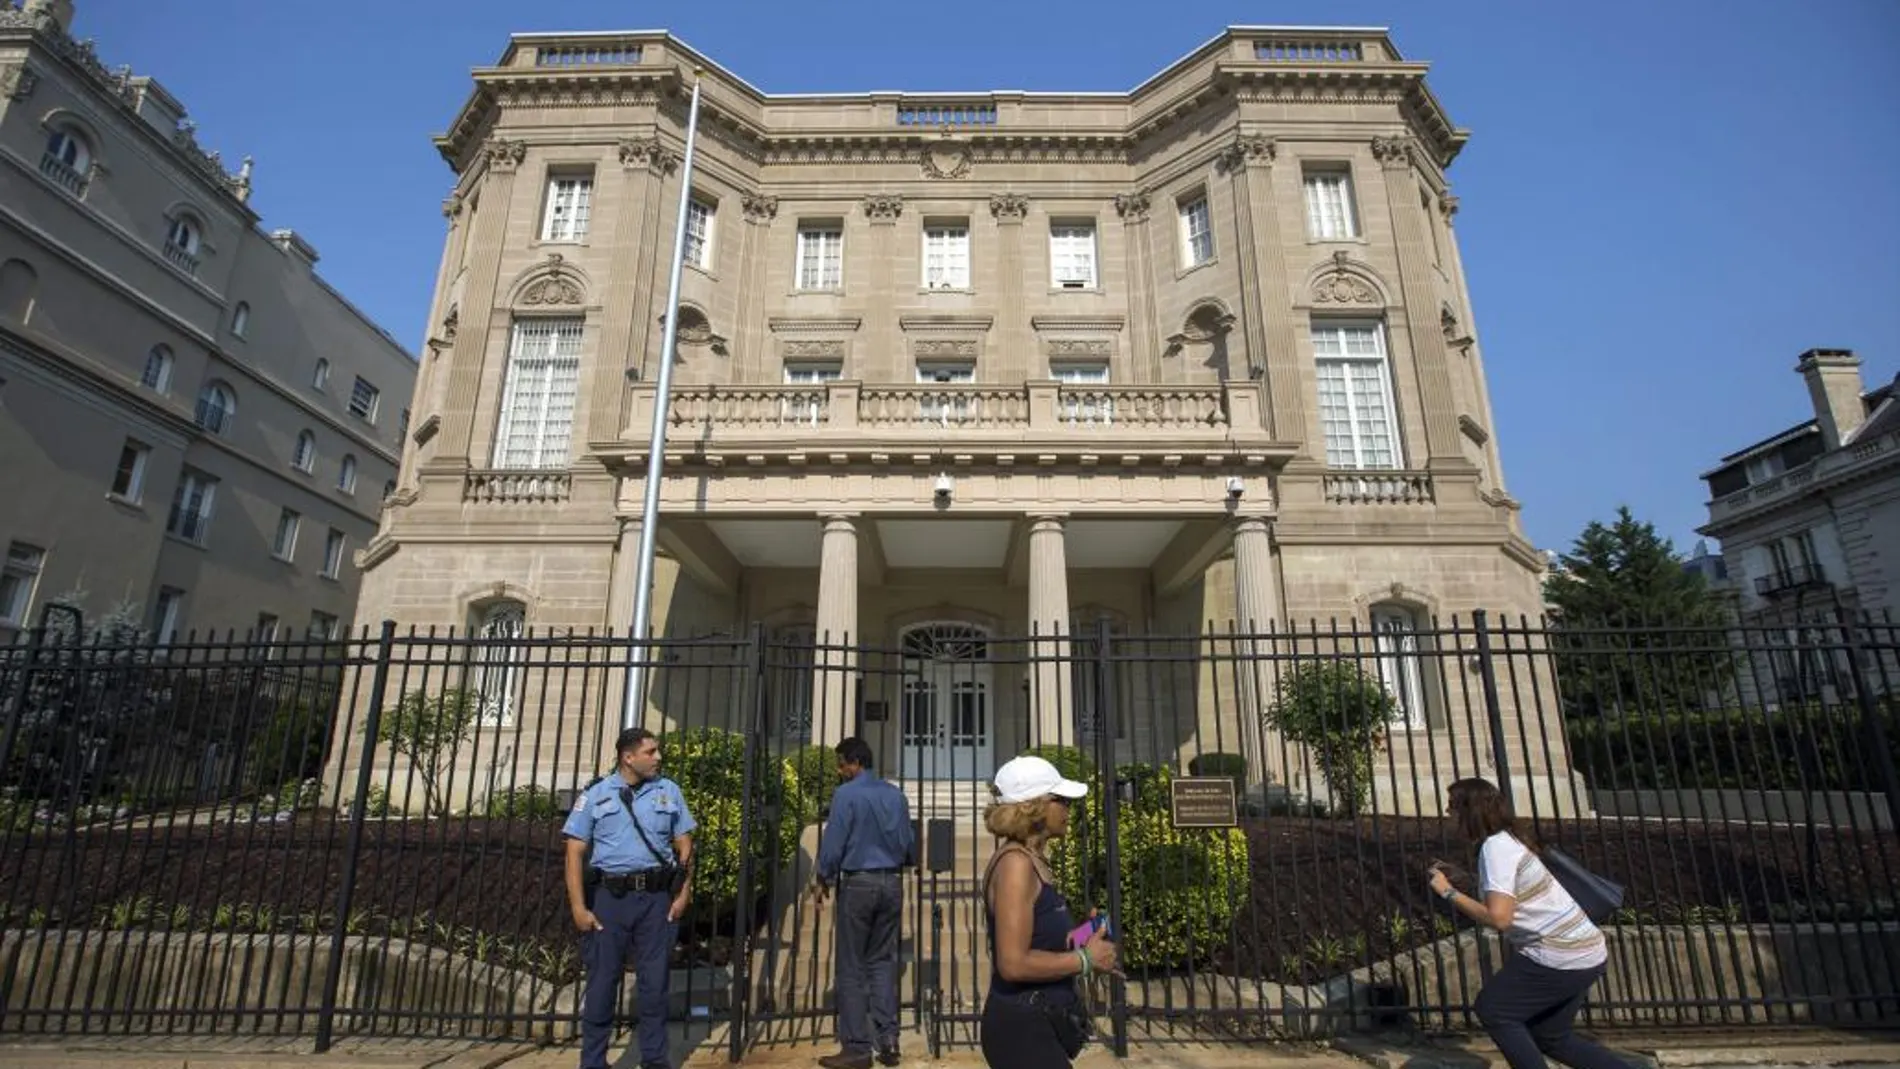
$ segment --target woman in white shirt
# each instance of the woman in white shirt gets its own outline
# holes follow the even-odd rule
[[[1480,901],[1456,890],[1436,863],[1430,871],[1430,889],[1472,920],[1501,932],[1515,952],[1479,994],[1473,1008],[1512,1069],[1544,1069],[1547,1055],[1577,1069],[1629,1069],[1630,1063],[1604,1048],[1576,1036],[1571,1028],[1590,988],[1606,972],[1607,956],[1604,936],[1539,859],[1534,838],[1523,824],[1513,819],[1501,791],[1486,779],[1459,780],[1450,787],[1447,813],[1463,835],[1479,846]]]

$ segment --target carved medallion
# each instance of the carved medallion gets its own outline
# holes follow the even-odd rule
[[[1378,304],[1380,298],[1367,282],[1355,275],[1335,270],[1315,281],[1310,295],[1314,304]]]
[[[926,177],[938,179],[959,179],[965,177],[971,170],[971,151],[967,143],[946,138],[932,143],[924,148],[921,158],[922,171]]]
[[[584,292],[578,284],[564,273],[564,259],[560,253],[550,253],[545,276],[528,286],[520,300],[520,304],[529,306],[544,305],[578,305],[584,301]]]

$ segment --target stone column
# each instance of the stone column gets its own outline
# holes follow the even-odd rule
[[[1407,332],[1419,387],[1418,402],[1425,431],[1425,463],[1418,463],[1416,443],[1407,461],[1411,467],[1469,468],[1458,439],[1457,412],[1449,362],[1432,275],[1431,238],[1414,171],[1414,154],[1425,151],[1409,137],[1373,138],[1371,151],[1381,164],[1388,205],[1396,240],[1403,305],[1406,312]]]
[[[621,167],[614,218],[608,271],[591,300],[603,309],[590,395],[586,441],[604,444],[617,443],[627,428],[626,371],[637,368],[648,379],[654,370],[647,367],[646,348],[657,329],[653,323],[656,305],[664,301],[664,284],[654,281],[662,259],[660,215],[667,202],[664,177],[679,167],[681,160],[654,137],[621,140],[616,148]],[[636,439],[644,442],[647,427],[635,428]],[[596,185],[606,186],[604,174]]]
[[[860,642],[858,539],[854,514],[828,514],[820,517],[823,523],[815,640],[822,647],[816,651],[811,713],[813,742],[833,746],[854,730],[856,718],[857,660],[854,647]]]
[[[460,326],[449,359],[441,432],[442,444],[434,456],[453,468],[471,467],[472,435],[485,364],[489,358],[504,359],[506,354],[487,354],[491,323],[488,310],[496,307],[500,260],[506,245],[506,228],[510,215],[516,171],[526,154],[524,141],[495,139],[485,144],[482,154],[487,170],[482,180],[479,209],[472,231],[465,240],[472,242],[474,253],[463,290],[462,303],[469,307],[468,323]]]
[[[899,220],[903,210],[903,197],[895,194],[881,194],[864,197],[860,205],[870,225],[868,237],[869,255],[852,255],[848,233],[845,265],[847,290],[863,287],[867,292],[864,355],[846,376],[868,381],[909,382],[914,380],[894,309],[901,304],[912,304],[916,299],[913,295],[899,299],[898,294],[914,294],[920,282],[916,276],[902,277],[895,273]]]
[[[1242,293],[1255,293],[1258,299],[1241,307],[1250,359],[1262,372],[1269,405],[1271,431],[1277,441],[1305,441],[1305,404],[1294,317],[1288,302],[1291,294],[1273,165],[1278,150],[1270,136],[1240,136],[1222,157],[1236,184],[1235,197],[1244,230],[1241,240]]]
[[[1018,194],[1004,193],[990,197],[990,209],[997,224],[997,233],[1000,297],[997,339],[1000,358],[991,362],[993,371],[984,377],[990,381],[1015,382],[1046,377],[1047,369],[1036,367],[1038,356],[1025,307],[1024,254],[1023,225],[1028,208],[1028,199]]]
[[[1153,293],[1153,275],[1156,268],[1151,255],[1148,221],[1151,197],[1145,190],[1115,196],[1114,205],[1124,223],[1125,261],[1127,268],[1129,296],[1129,321],[1133,382],[1154,383],[1162,381],[1159,342],[1159,327]]]
[[[1236,684],[1241,712],[1241,738],[1250,784],[1265,780],[1285,785],[1288,761],[1283,753],[1280,732],[1263,728],[1261,717],[1272,700],[1277,682],[1277,666],[1269,658],[1281,642],[1269,636],[1284,629],[1272,550],[1271,519],[1245,515],[1233,521],[1234,579],[1236,594],[1236,626],[1242,638],[1236,641],[1237,670]]]
[[[1065,518],[1060,515],[1034,515],[1029,536],[1028,601],[1030,632],[1041,638],[1032,651],[1030,708],[1032,720],[1031,745],[1078,744],[1073,715],[1069,600],[1067,585]]]
[[[783,380],[783,374],[766,350],[765,322],[761,310],[765,299],[770,229],[778,207],[777,197],[745,192],[740,198],[745,222],[742,241],[739,313],[734,332],[738,340],[738,352],[733,363],[733,382],[777,383]]]

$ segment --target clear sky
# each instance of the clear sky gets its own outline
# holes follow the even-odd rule
[[[187,105],[205,147],[257,159],[255,203],[267,227],[293,227],[319,249],[323,276],[412,349],[419,346],[445,228],[438,208],[454,177],[430,145],[468,96],[470,67],[494,63],[511,31],[666,28],[766,92],[901,90],[1127,90],[1231,24],[1387,25],[1405,56],[1433,63],[1430,84],[1471,140],[1450,173],[1509,489],[1524,503],[1527,532],[1541,548],[1566,548],[1584,524],[1626,503],[1688,550],[1706,513],[1700,474],[1720,457],[1811,415],[1794,360],[1807,347],[1846,347],[1860,352],[1869,388],[1900,368],[1900,0],[1601,0],[1561,3],[1458,0],[1098,3],[1069,5],[981,0],[922,6],[854,0],[783,3],[704,0],[690,4],[473,0],[77,0],[77,34],[96,38],[103,60],[156,77]]]

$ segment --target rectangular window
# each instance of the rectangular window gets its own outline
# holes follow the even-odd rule
[[[253,633],[254,641],[260,643],[271,643],[276,641],[279,624],[279,618],[272,613],[259,613],[256,622]]]
[[[286,508],[281,511],[273,540],[272,555],[279,560],[288,561],[293,560],[300,526],[300,514],[290,509]]]
[[[1060,289],[1090,290],[1097,287],[1096,264],[1096,237],[1094,223],[1057,223],[1052,225],[1050,242],[1053,287]]]
[[[1416,623],[1411,614],[1404,610],[1376,610],[1373,615],[1381,682],[1398,704],[1393,723],[1411,727],[1422,727],[1425,723],[1425,707],[1423,677]]]
[[[401,409],[399,414],[398,435],[399,442],[408,435],[411,417],[411,410],[406,407]]]
[[[787,363],[784,368],[784,381],[789,386],[810,387],[793,392],[784,402],[784,417],[788,422],[816,424],[824,421],[829,396],[824,384],[839,379],[842,371],[841,364],[836,362],[810,362],[806,363]]]
[[[1314,240],[1343,240],[1357,237],[1357,230],[1350,171],[1339,168],[1308,169],[1303,177],[1310,238]]]
[[[40,547],[20,542],[13,542],[8,545],[6,560],[0,570],[0,624],[16,627],[24,626],[29,614],[36,587],[45,560],[45,551]]]
[[[312,640],[325,641],[333,640],[337,636],[338,620],[334,615],[319,611],[312,611],[306,637]]]
[[[549,182],[542,237],[543,242],[579,242],[585,240],[589,221],[592,181],[590,176],[553,176]]]
[[[1204,194],[1181,203],[1179,209],[1184,267],[1192,267],[1212,260],[1215,254],[1208,201]]]
[[[928,289],[970,289],[970,251],[969,230],[967,224],[952,225],[927,225],[924,232],[924,269],[923,286]]]
[[[800,227],[797,237],[797,289],[802,291],[817,290],[837,290],[842,288],[842,229],[838,227]]]
[[[153,619],[153,636],[157,643],[164,645],[172,643],[177,637],[185,591],[172,587],[161,587],[154,602]]]
[[[355,378],[348,409],[351,414],[374,424],[379,405],[380,393],[375,386],[359,376]]]
[[[344,555],[345,533],[332,527],[328,533],[326,540],[321,574],[323,578],[336,579],[339,575]]]
[[[1317,366],[1319,405],[1329,465],[1338,469],[1391,469],[1403,467],[1390,374],[1380,323],[1315,322],[1311,328]]]
[[[562,468],[567,464],[578,384],[582,319],[520,319],[514,328],[493,458],[494,467],[512,469]]]
[[[122,448],[111,486],[111,495],[129,503],[141,502],[146,469],[150,454],[150,448],[135,440],[127,439]]]
[[[712,205],[693,197],[688,203],[685,254],[685,262],[703,270],[711,269],[712,261],[712,247],[715,211]]]
[[[1058,405],[1060,417],[1065,423],[1085,425],[1110,423],[1112,418],[1112,399],[1105,390],[1099,389],[1109,384],[1109,366],[1105,363],[1062,363],[1051,365],[1051,377],[1061,383]]]
[[[206,541],[218,480],[188,467],[183,471],[174,495],[168,520],[167,532],[187,541],[202,545]]]

